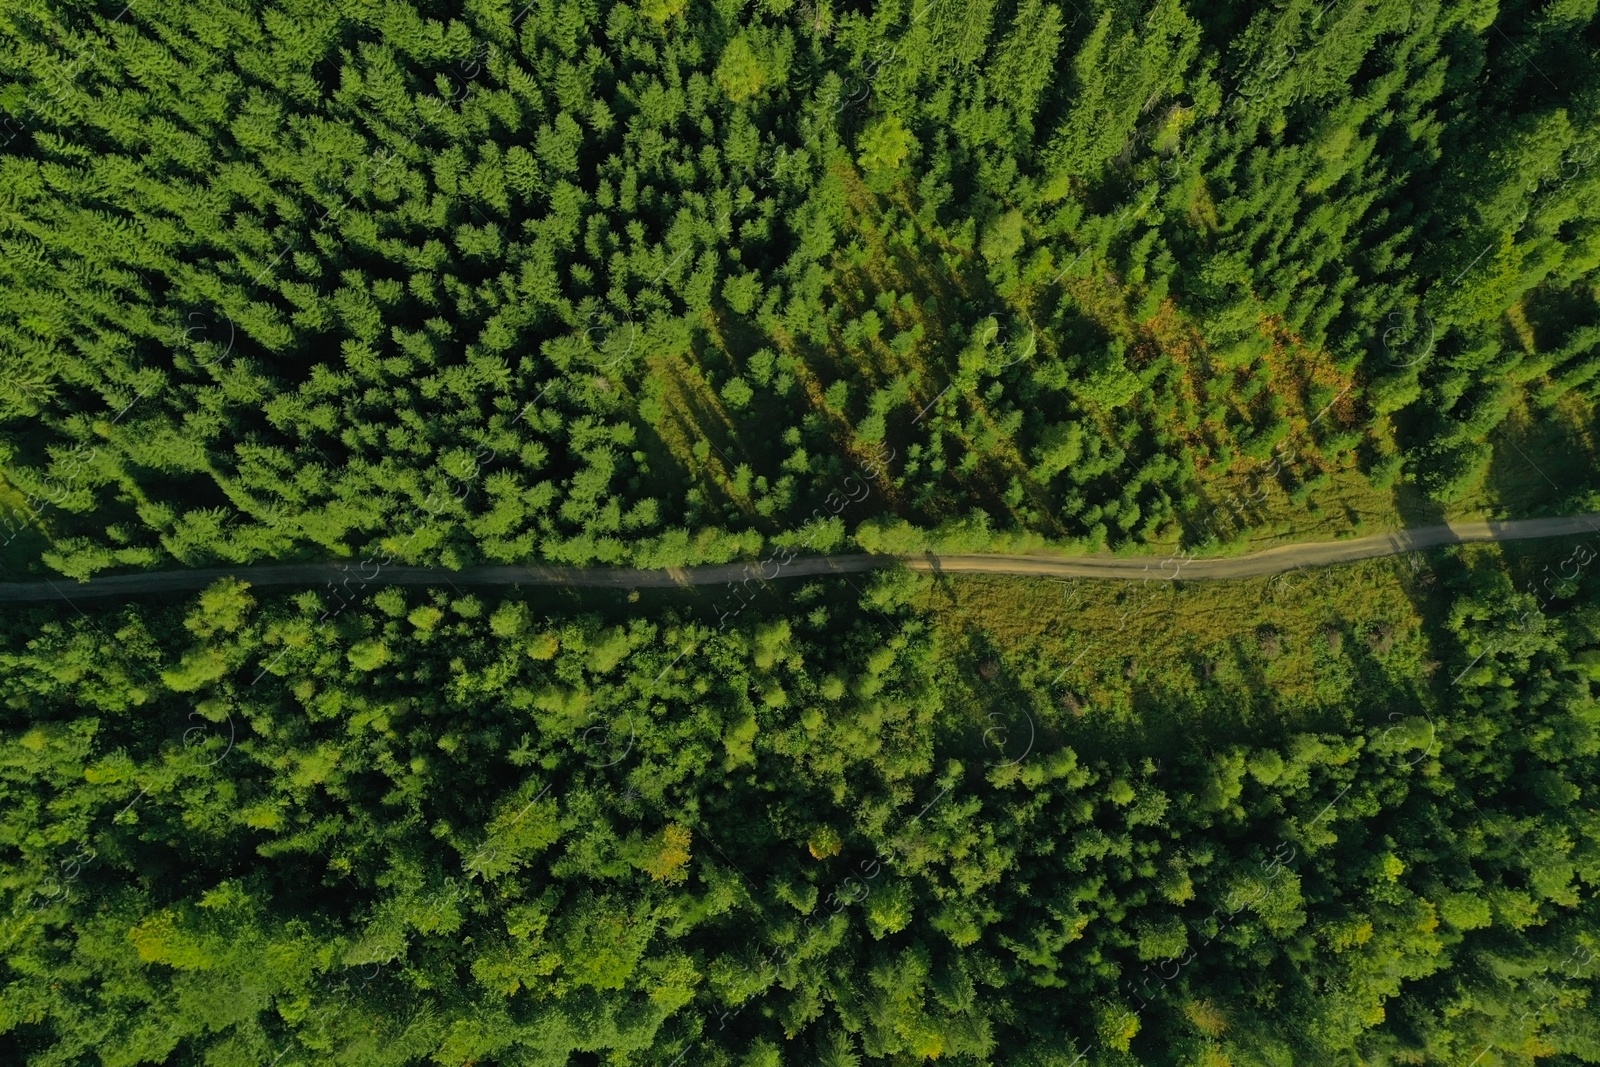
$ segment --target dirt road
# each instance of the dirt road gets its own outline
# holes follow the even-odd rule
[[[1447,524],[1341,541],[1294,544],[1232,558],[1069,556],[985,554],[905,557],[859,554],[796,558],[787,564],[769,563],[761,576],[769,580],[865,571],[901,563],[916,571],[1135,580],[1180,578],[1184,580],[1244,578],[1396,554],[1454,543],[1536,539],[1600,533],[1600,512],[1581,516]],[[62,579],[0,584],[0,602],[116,597],[200,590],[222,576],[235,576],[256,587],[364,584],[488,586],[549,585],[631,588],[726,584],[758,573],[757,564],[738,563],[652,570],[606,567],[581,568],[537,565],[477,566],[454,571],[443,568],[322,563],[208,568],[103,577],[84,582]]]

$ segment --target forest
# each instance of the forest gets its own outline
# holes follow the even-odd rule
[[[528,560],[666,565],[729,560],[817,535],[813,547],[1221,544],[1247,536],[1272,506],[1303,510],[1353,479],[1421,515],[1472,493],[1524,422],[1582,423],[1596,391],[1600,80],[1591,0],[1529,5],[1352,0],[1270,6],[939,0],[835,8],[834,3],[539,0],[524,5],[375,2],[107,6],[43,0],[6,5],[0,98],[0,455],[6,475],[10,565],[83,578],[109,569],[373,555],[447,566]],[[827,500],[835,482],[879,445],[896,454],[870,503],[842,517]],[[1535,506],[1558,509],[1600,491],[1587,470],[1560,470]]]
[[[1222,555],[1443,522],[1600,513],[1600,0],[464,0],[0,1],[0,586],[50,579],[54,600],[0,603],[0,1060],[35,1067],[794,1067],[945,1062],[973,1067],[1567,1067],[1600,1062],[1600,585],[1600,536],[1441,549],[1256,579],[1141,583],[879,571],[809,579],[782,572],[795,558],[845,554]],[[670,569],[748,561],[756,589],[484,588],[460,572],[486,563]],[[236,568],[195,595],[74,597],[110,575]],[[251,565],[335,562],[360,579],[296,589],[252,586]],[[437,567],[425,586],[385,581],[394,565]]]
[[[560,610],[522,597],[386,589],[336,615],[324,594],[257,595],[227,579],[185,604],[134,604],[86,617],[64,603],[8,613],[2,647],[5,920],[0,1045],[26,1064],[801,1064],[920,1063],[1094,1065],[1463,1064],[1600,1063],[1600,1020],[1592,998],[1599,931],[1600,813],[1593,802],[1600,741],[1600,605],[1590,572],[1558,582],[1548,602],[1515,587],[1497,550],[1450,551],[1433,563],[1422,602],[1381,567],[1294,598],[1311,630],[1233,634],[1130,686],[1120,668],[1069,681],[1087,709],[1030,680],[1026,650],[997,651],[969,620],[949,617],[931,578],[884,572],[861,592],[810,582],[732,626],[714,627],[691,607],[659,602],[648,619],[624,593]],[[1294,679],[1294,651],[1313,659],[1309,694]]]

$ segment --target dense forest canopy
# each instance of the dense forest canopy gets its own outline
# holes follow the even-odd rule
[[[1173,537],[1226,541],[1251,524],[1248,475],[1304,500],[1332,476],[1358,470],[1382,489],[1402,477],[1447,502],[1484,475],[1507,414],[1593,398],[1600,198],[1593,2],[1564,0],[1537,7],[1339,0],[1261,7],[923,0],[861,8],[805,3],[361,3],[298,6],[9,4],[4,19],[0,431],[21,554],[78,577],[109,568],[396,551],[408,562],[726,560],[825,526],[819,547],[1027,538],[1102,546]],[[870,509],[835,520],[831,483],[878,444],[898,456]],[[1562,478],[1561,500],[1595,488]]]
[[[57,581],[58,601],[0,609],[0,1060],[33,1066],[849,1067],[943,1061],[975,1067],[1497,1067],[1599,1063],[1600,815],[1600,527],[1577,547],[1459,549],[1260,581],[1065,584],[908,573],[746,582],[725,593],[474,589],[457,571],[474,563],[675,566],[845,551],[1231,551],[1307,529],[1342,534],[1477,511],[1573,512],[1600,507],[1594,404],[1600,397],[1600,0],[1290,0],[1265,6],[1177,0],[541,0],[101,3],[0,1],[0,567]],[[120,572],[348,560],[342,587],[280,592],[228,577],[195,596],[73,600],[74,581]],[[390,562],[439,566],[431,588],[386,585]]]
[[[996,655],[968,630],[933,625],[915,606],[932,579],[877,575],[859,603],[820,583],[793,590],[776,608],[719,628],[669,608],[646,621],[629,602],[552,615],[523,597],[385,590],[341,612],[316,592],[269,597],[225,581],[186,605],[129,607],[86,618],[65,605],[12,614],[4,636],[6,920],[0,1045],[28,1064],[826,1064],[927,1062],[1057,1065],[1462,1064],[1492,1045],[1495,1064],[1600,1062],[1600,1031],[1591,996],[1600,931],[1596,754],[1600,752],[1600,607],[1588,576],[1559,587],[1561,612],[1514,588],[1494,557],[1440,561],[1442,610],[1420,628],[1382,583],[1337,625],[1209,649],[1210,668],[1128,689],[1158,722],[1064,713],[1021,656]],[[1305,645],[1318,681],[1310,700],[1261,680],[1281,668],[1280,645]],[[1082,693],[1112,708],[1120,669]]]

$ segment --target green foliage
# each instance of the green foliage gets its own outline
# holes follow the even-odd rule
[[[883,175],[900,167],[915,144],[912,134],[893,115],[872,123],[861,135],[857,162],[868,175]]]
[[[557,598],[379,587],[391,566],[496,563],[662,567],[840,551],[951,552],[1270,537],[1272,493],[1298,517],[1338,512],[1328,485],[1356,485],[1388,508],[1584,500],[1596,490],[1587,439],[1600,380],[1600,85],[1592,1],[1221,4],[896,3],[362,4],[252,8],[204,0],[110,12],[34,4],[8,18],[0,58],[0,446],[9,564],[59,575],[337,559],[346,569],[323,589],[285,596],[221,578],[190,602],[7,610],[0,648],[0,1054],[19,1064],[396,1064],[735,1063],[1190,1064],[1600,1062],[1587,959],[1596,939],[1597,614],[1587,573],[1523,595],[1497,566],[1463,563],[1425,596],[1427,640],[1323,612],[1296,633],[1245,629],[1184,672],[1148,666],[1175,638],[1117,622],[1095,659],[1123,685],[1062,689],[917,613],[970,604],[960,578],[882,571],[852,586],[745,582],[716,608],[578,609]]]
[[[0,269],[0,443],[17,565],[82,578],[108,570],[338,557],[357,575],[399,564],[721,562],[757,553],[828,508],[828,471],[869,444],[894,448],[896,488],[869,505],[927,540],[981,508],[991,544],[1148,542],[1240,474],[1233,462],[1294,442],[1309,476],[1360,478],[1359,455],[1404,456],[1369,473],[1375,495],[1409,478],[1441,502],[1517,497],[1492,472],[1517,412],[1588,405],[1595,395],[1600,143],[1593,58],[1567,47],[1589,19],[1586,3],[1564,4],[1512,30],[1483,4],[1295,5],[1240,13],[1173,0],[1079,12],[1046,0],[947,0],[860,10],[805,4],[472,7],[448,18],[409,8],[288,13],[261,34],[208,0],[199,7],[89,22],[45,14],[5,63],[7,254]],[[1319,514],[1309,490],[1290,501],[1297,514]],[[848,515],[842,546],[869,515]]]
[[[714,77],[717,83],[733,102],[743,101],[759,92],[765,81],[765,74],[761,63],[745,35],[739,34],[732,39],[723,53],[715,70]]]
[[[89,616],[53,606],[8,614],[0,650],[0,788],[9,813],[3,872],[10,919],[0,1035],[20,1063],[91,1054],[125,1063],[273,1048],[295,1062],[364,1063],[495,1055],[509,1060],[695,1041],[712,1060],[783,1054],[825,1064],[896,1055],[1049,1063],[1091,1047],[1175,1067],[1203,1047],[1249,1067],[1361,1048],[1369,1058],[1453,1062],[1518,1033],[1583,1063],[1592,977],[1582,949],[1595,936],[1594,755],[1600,752],[1600,706],[1584,673],[1600,634],[1591,576],[1581,575],[1566,612],[1547,615],[1486,556],[1445,569],[1447,605],[1430,642],[1451,659],[1428,682],[1416,670],[1417,650],[1350,638],[1315,653],[1347,681],[1322,690],[1313,725],[1267,720],[1244,732],[1218,712],[1165,743],[1155,731],[1102,746],[1024,683],[1007,699],[910,605],[943,595],[937,583],[851,605],[846,584],[796,591],[792,610],[710,626],[666,612],[659,620],[542,614],[532,600],[393,591],[403,602],[327,611],[332,594],[266,595],[223,581],[184,605],[152,605]],[[1176,714],[1197,699],[1225,709],[1269,698],[1242,676],[1184,694],[1165,673]],[[995,761],[996,723],[1020,740],[1023,708],[1035,725],[1026,751]],[[1278,1008],[1244,1024],[1263,991]],[[1090,1009],[1061,1017],[1062,995]]]

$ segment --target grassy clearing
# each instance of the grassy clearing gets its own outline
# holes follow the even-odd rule
[[[1384,661],[1400,657],[1408,667],[1420,666],[1427,650],[1419,644],[1422,618],[1413,601],[1420,580],[1405,563],[1387,559],[1266,578],[1218,582],[1124,582],[972,576],[932,583],[918,605],[932,614],[944,638],[965,656],[997,661],[1002,671],[1027,690],[1049,695],[1058,724],[1083,717],[1136,718],[1166,697],[1193,704],[1208,683],[1232,690],[1251,678],[1270,686],[1273,712],[1307,713],[1340,697],[1346,680],[1334,665],[1354,666],[1369,634],[1388,626],[1396,638]]]
[[[1461,546],[1257,579],[1144,583],[975,576],[926,580],[913,604],[932,618],[946,656],[954,662],[968,701],[977,706],[1028,708],[1041,734],[1089,748],[1130,742],[1182,747],[1203,733],[1213,742],[1315,728],[1326,710],[1353,706],[1379,709],[1417,703],[1448,709],[1450,680],[1469,659],[1443,625],[1446,591],[1468,569],[1508,566],[1519,588],[1572,551],[1574,538],[1506,545]]]

